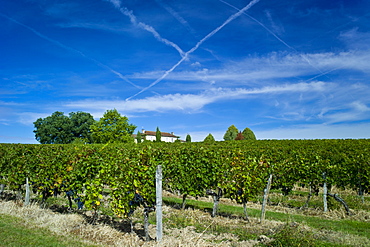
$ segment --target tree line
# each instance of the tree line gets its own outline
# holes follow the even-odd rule
[[[110,143],[134,143],[134,139],[133,134],[137,126],[131,124],[126,116],[122,116],[116,109],[111,110],[107,110],[101,118],[96,121],[90,113],[80,111],[76,112],[71,112],[67,117],[63,112],[57,111],[45,118],[39,118],[33,123],[35,129],[34,131],[36,140],[42,144],[91,144],[95,143],[99,144]],[[241,132],[232,124],[227,130],[223,138],[225,141],[238,140],[257,140],[252,130],[246,128]],[[211,133],[204,140],[205,143],[214,142],[215,140]],[[142,142],[143,136],[138,130],[136,137],[137,144],[138,143]],[[161,133],[157,126],[156,135],[156,142],[160,142],[161,138]],[[188,133],[186,137],[186,142],[191,142],[191,137]]]
[[[233,125],[231,125],[227,130],[223,137],[224,141],[244,140],[256,140],[256,137],[254,133],[250,128],[246,128],[242,131],[240,131]],[[204,139],[204,142],[211,143],[211,142],[215,142],[215,139],[211,133]]]
[[[97,122],[90,113],[82,112],[73,112],[69,113],[69,116],[65,116],[63,112],[56,111],[52,115],[45,118],[39,118],[34,123],[35,130],[34,131],[36,140],[42,144],[67,144],[72,143],[79,144],[106,143],[110,142],[115,143],[126,143],[133,142],[133,138],[132,135],[137,126],[129,123],[129,119],[125,116],[123,116],[115,109],[111,110],[107,110],[102,117]]]

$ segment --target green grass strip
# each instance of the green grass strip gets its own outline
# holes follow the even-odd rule
[[[365,237],[370,238],[370,222],[365,222],[350,220],[334,220],[324,219],[317,217],[283,213],[267,211],[266,214],[266,220],[274,220],[284,222],[293,222],[302,223],[308,226],[318,229],[322,229],[336,231]],[[221,215],[235,215],[240,217],[244,216],[243,208],[239,206],[226,205],[221,203],[219,204],[218,213]],[[186,203],[187,207],[191,207],[203,210],[211,211],[214,203],[187,199]],[[178,204],[182,204],[182,199],[178,198],[170,197],[164,197],[163,200],[166,203],[171,205]],[[261,211],[256,209],[247,208],[248,216],[253,217],[259,218]]]
[[[44,228],[25,226],[25,222],[21,219],[16,217],[5,215],[0,214],[0,245],[5,247],[20,247],[18,246],[27,247],[32,247],[36,246],[41,247],[68,247],[72,246],[83,247],[91,247],[96,245],[91,245],[85,244],[75,237],[71,236],[59,236]]]

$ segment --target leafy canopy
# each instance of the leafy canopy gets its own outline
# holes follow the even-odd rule
[[[188,133],[186,137],[186,142],[191,142],[191,137]]]
[[[235,140],[239,131],[238,130],[234,125],[231,125],[228,129],[224,135],[224,137],[223,137],[225,141],[230,141]]]
[[[242,133],[242,134],[244,138],[244,140],[256,140],[256,137],[254,133],[251,129],[247,128],[245,128]]]
[[[70,114],[69,112],[69,117],[72,123],[72,132],[74,136],[74,139],[77,139],[85,141],[87,143],[92,143],[92,139],[90,130],[90,126],[95,123],[95,121],[93,117],[90,113],[82,112],[71,112]]]
[[[77,139],[79,139],[85,143],[91,143],[90,125],[95,122],[91,114],[83,112],[73,112],[69,114],[69,117],[65,116],[63,112],[56,111],[52,115],[45,118],[41,118],[37,119],[34,123],[34,131],[36,140],[43,144],[66,144],[71,143]]]
[[[204,140],[203,142],[208,143],[216,142],[215,141],[215,139],[212,134],[209,134]]]
[[[90,128],[92,134],[93,142],[96,143],[126,143],[133,142],[132,134],[136,128],[136,126],[132,124],[129,124],[129,119],[125,116],[123,116],[115,109],[111,110],[107,110],[99,121],[95,122]]]

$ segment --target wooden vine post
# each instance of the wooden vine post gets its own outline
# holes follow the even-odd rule
[[[243,201],[243,211],[245,216],[245,220],[248,222],[250,222],[247,211],[247,202],[244,198]]]
[[[306,202],[302,208],[308,208],[309,203],[312,196],[312,187],[310,183],[309,188],[309,194],[307,198]]]
[[[222,195],[222,191],[219,187],[218,189],[218,193],[215,193],[214,197],[213,195],[214,200],[214,204],[212,213],[212,217],[216,217],[217,213],[218,207],[219,202]]]
[[[362,180],[363,179],[359,178],[358,187],[358,195],[360,196],[362,204],[363,203],[365,203],[364,196],[364,192],[362,188]]]
[[[27,206],[30,204],[30,189],[29,180],[27,176],[26,181],[26,190],[25,197],[25,201],[24,205]]]
[[[157,242],[160,242],[162,239],[163,232],[162,217],[162,166],[160,165],[157,166],[156,175],[156,236]]]
[[[262,206],[260,222],[262,223],[264,221],[265,217],[266,206],[268,198],[268,195],[271,187],[272,179],[273,175],[271,173],[269,176],[267,185],[265,191],[264,189],[264,194]]]
[[[213,197],[213,208],[211,216],[214,217],[216,217],[218,208],[219,201],[222,196],[223,193],[221,188],[217,188],[217,192],[211,190],[207,190],[206,193],[208,195],[214,196]]]
[[[328,211],[327,198],[328,193],[326,179],[326,173],[324,172],[323,171],[322,176],[324,181],[323,186],[323,198],[324,212],[327,212]]]
[[[5,184],[0,184],[0,197],[3,192],[4,192]]]

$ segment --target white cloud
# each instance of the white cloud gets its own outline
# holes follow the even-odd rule
[[[272,16],[272,11],[270,10],[266,10],[264,11],[267,18],[270,23],[271,26],[273,31],[278,34],[280,35],[284,33],[285,31],[283,26],[279,23],[278,22],[278,21],[273,19]]]
[[[361,112],[369,112],[370,110],[370,109],[367,105],[362,102],[358,101],[356,101],[352,103],[351,106],[355,109]]]
[[[107,0],[105,1],[111,2],[114,6],[116,8],[120,8],[121,4],[121,1],[119,0]]]
[[[159,83],[175,70],[183,61],[188,60],[188,57],[199,48],[202,44],[208,40],[222,29],[228,24],[237,18],[254,5],[260,1],[261,0],[252,0],[250,3],[236,13],[232,15],[225,21],[219,26],[209,33],[203,38],[196,43],[195,46],[190,49],[190,50],[183,54],[180,53],[182,57],[179,61],[175,64],[160,77],[153,82],[148,86],[143,89],[137,93],[127,98],[127,99],[131,99],[146,91],[152,87]]]
[[[79,101],[68,103],[64,106],[71,108],[82,109],[88,109],[103,110],[116,108],[118,110],[126,113],[131,112],[162,111],[182,110],[189,111],[194,111],[198,110],[207,104],[212,102],[212,98],[208,98],[204,95],[180,94],[168,94],[170,95],[147,97],[149,98],[130,100],[129,101],[123,100],[89,100]]]
[[[52,39],[37,31],[31,27],[14,19],[0,13],[0,15],[15,23],[28,29],[41,38],[46,40],[70,52],[72,52],[89,60],[101,67],[108,70],[112,73],[116,75],[123,80],[129,83],[137,88],[140,88],[135,84],[133,83],[117,71],[95,59],[90,57],[86,55],[82,52],[78,50],[71,47],[67,46],[60,42],[56,40]]]
[[[364,103],[359,101],[355,101],[348,104],[344,104],[341,108],[337,108],[327,109],[319,115],[323,118],[323,119],[327,121],[327,123],[332,123],[349,122],[365,120],[370,118],[370,108]]]
[[[130,30],[127,28],[122,27],[122,25],[115,25],[108,23],[98,23],[82,21],[71,21],[69,22],[57,24],[58,27],[67,28],[82,28],[91,29],[100,30],[117,33],[124,33]]]
[[[358,27],[356,27],[349,30],[344,31],[340,33],[339,38],[348,45],[351,49],[362,50],[369,50],[370,48],[370,33],[368,32],[360,32]]]
[[[114,6],[117,9],[124,15],[128,17],[129,17],[131,23],[136,26],[151,33],[157,40],[165,44],[166,45],[170,46],[177,50],[182,57],[185,56],[185,52],[176,44],[174,42],[170,41],[167,39],[162,37],[155,29],[155,28],[147,24],[138,21],[136,16],[132,13],[134,12],[130,10],[125,7],[121,6],[121,1],[117,0],[109,0]]]
[[[332,125],[322,124],[302,125],[277,128],[260,131],[254,131],[256,135],[257,139],[332,139],[363,138],[370,138],[370,123],[360,123],[356,124],[348,124]]]
[[[351,51],[336,53],[331,52],[323,53],[301,54],[271,53],[266,56],[258,57],[250,57],[236,62],[234,61],[226,64],[221,68],[211,68],[194,70],[196,66],[190,66],[191,70],[173,71],[165,77],[169,80],[190,81],[203,81],[233,84],[240,84],[253,83],[268,80],[270,81],[280,79],[292,80],[292,77],[295,81],[302,77],[314,79],[337,70],[348,69],[365,73],[369,73],[370,69],[370,63],[368,63],[370,56],[370,50],[368,51]],[[163,71],[151,71],[149,72],[133,74],[130,78],[141,79],[158,79],[163,73]]]
[[[184,18],[169,5],[168,4],[163,2],[160,0],[156,0],[156,2],[164,8],[169,13],[180,23],[185,27],[192,33],[193,33],[194,35],[195,31]]]
[[[9,102],[4,101],[0,101],[0,106],[20,106],[25,105],[23,103]]]
[[[51,113],[46,113],[28,112],[17,113],[18,117],[18,122],[25,125],[33,125],[33,121],[34,122],[39,118],[44,118],[51,115]]]
[[[65,107],[77,109],[88,109],[103,110],[116,108],[118,110],[124,112],[132,112],[159,111],[171,111],[175,110],[186,111],[197,111],[201,109],[206,105],[221,100],[228,100],[248,97],[249,96],[263,94],[279,94],[305,92],[321,92],[329,89],[332,85],[321,82],[302,83],[281,85],[277,86],[268,86],[260,88],[248,89],[241,88],[237,89],[217,88],[206,91],[199,94],[171,94],[148,97],[143,99],[123,100],[87,100],[71,102],[65,104]]]
[[[346,139],[351,138],[355,139],[364,138],[370,138],[370,123],[358,123],[356,124],[310,124],[298,125],[285,127],[275,128],[267,128],[264,130],[258,130],[258,127],[252,128],[253,131],[258,139],[327,139]],[[203,141],[206,136],[211,133],[217,141],[223,141],[223,136],[226,130],[224,131],[193,131],[189,133],[176,133],[185,138],[186,134],[190,134],[193,141]]]
[[[193,63],[192,62],[191,66],[196,67],[201,67],[200,61],[199,63],[198,61]]]

